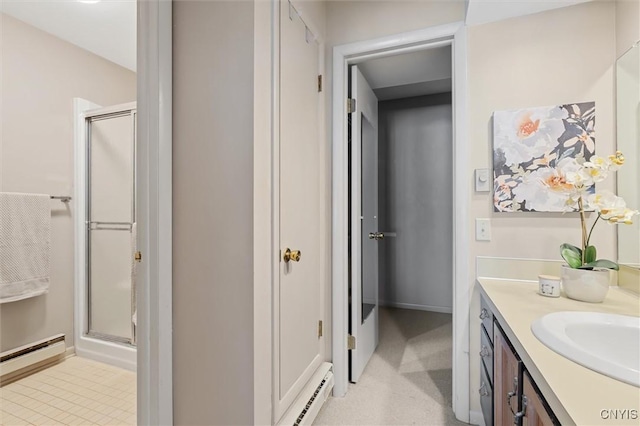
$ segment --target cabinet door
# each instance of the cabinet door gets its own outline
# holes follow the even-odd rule
[[[554,423],[546,408],[541,395],[536,390],[528,373],[526,371],[523,376],[523,406],[524,416],[522,426],[552,426]]]
[[[520,384],[522,380],[521,375],[522,374],[521,363],[510,346],[506,338],[498,326],[494,326],[494,420],[496,425],[509,425],[518,424],[514,415],[519,411],[519,404],[521,393]]]

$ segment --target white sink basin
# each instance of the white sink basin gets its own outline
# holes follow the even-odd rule
[[[556,312],[544,316],[534,321],[531,326],[532,333],[544,344],[561,355],[583,366],[615,379],[640,387],[640,317],[591,312]]]

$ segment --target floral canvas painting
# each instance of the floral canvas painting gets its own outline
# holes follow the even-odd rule
[[[493,117],[494,137],[493,155],[494,179],[494,211],[501,212],[531,211],[542,212],[560,212],[567,211],[567,184],[563,167],[569,158],[580,163],[590,160],[595,151],[595,101],[564,105],[495,112]]]

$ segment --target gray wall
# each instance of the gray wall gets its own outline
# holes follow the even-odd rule
[[[176,1],[173,7],[173,194],[173,233],[174,419],[176,425],[253,424],[253,141],[254,3],[250,1]]]
[[[379,222],[381,231],[397,232],[397,237],[380,241],[380,298],[381,304],[446,311],[450,312],[452,305],[452,183],[452,120],[451,93],[379,102]]]

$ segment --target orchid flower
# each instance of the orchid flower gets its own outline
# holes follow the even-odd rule
[[[581,163],[577,160],[566,158],[560,161],[557,166],[557,172],[553,175],[562,180],[562,185],[556,185],[546,184],[550,191],[562,190],[566,192],[567,196],[566,206],[568,210],[578,210],[581,218],[582,238],[581,248],[566,243],[561,245],[561,254],[571,268],[590,269],[597,268],[618,269],[618,265],[612,261],[596,258],[596,248],[590,244],[591,235],[598,221],[602,219],[612,224],[631,224],[634,216],[640,214],[637,210],[627,208],[625,200],[606,190],[594,193],[589,193],[589,189],[597,183],[606,179],[610,172],[618,170],[624,163],[624,155],[618,150],[616,153],[607,157],[601,157],[594,155],[587,161]],[[598,214],[588,233],[587,231],[585,210],[595,210]]]

